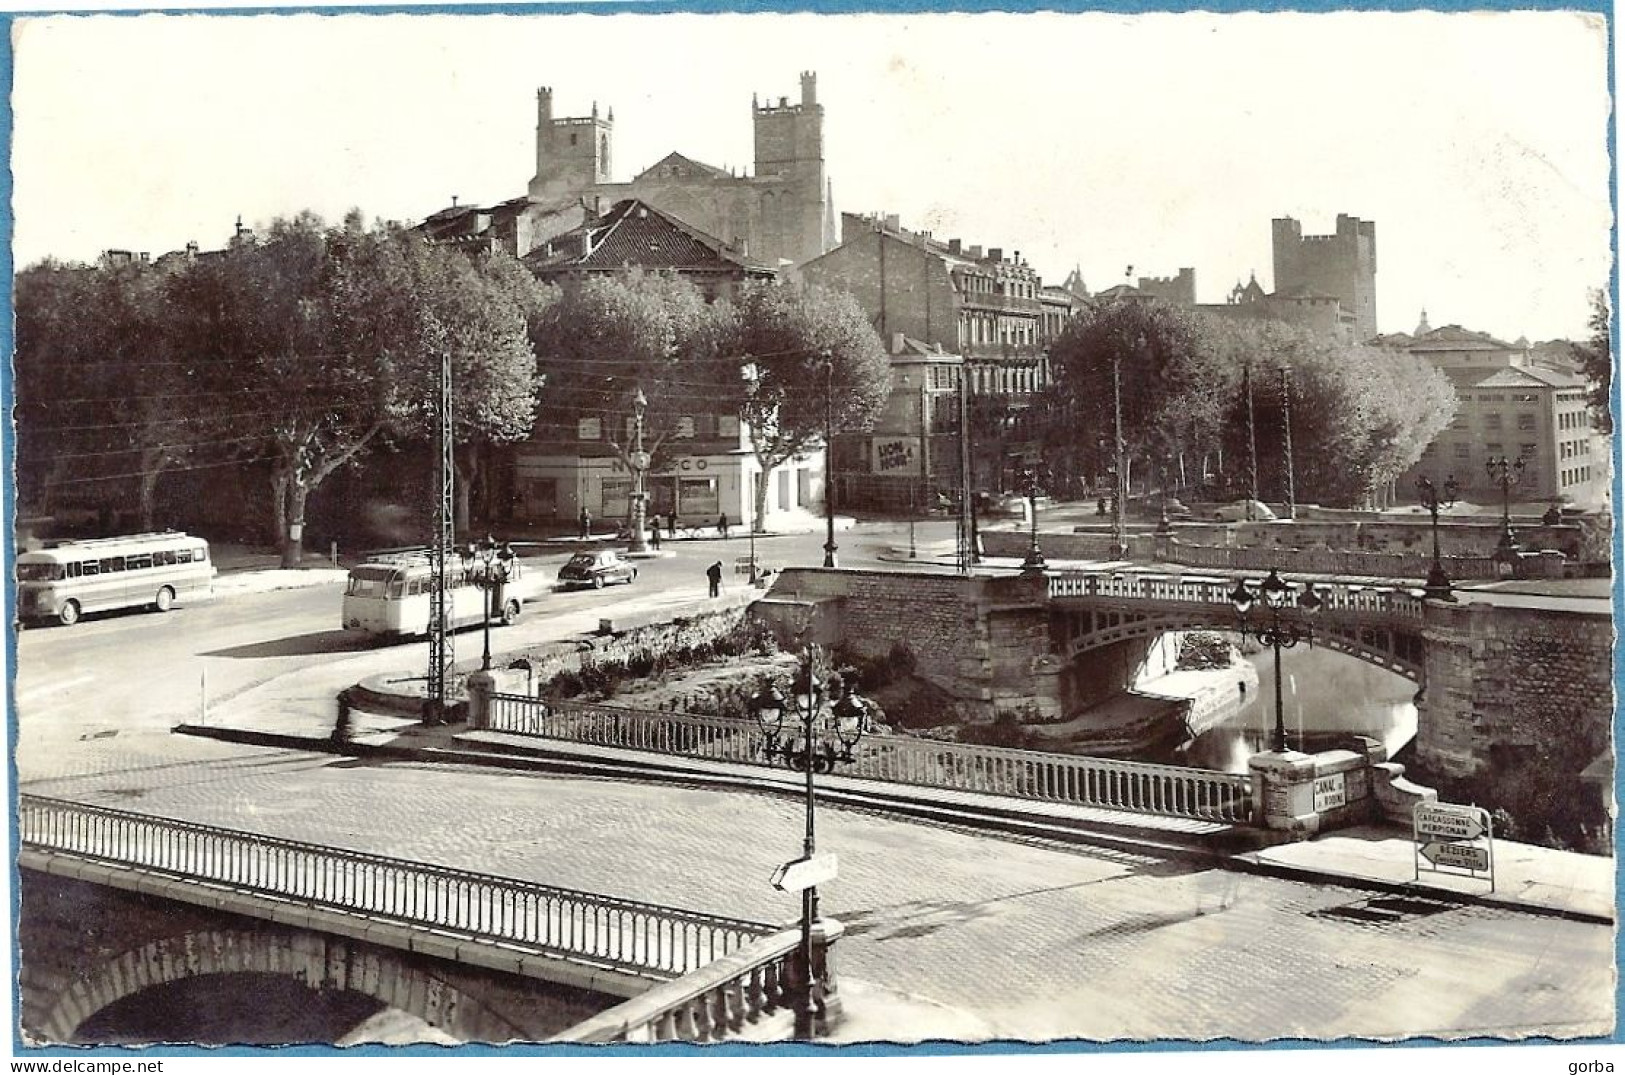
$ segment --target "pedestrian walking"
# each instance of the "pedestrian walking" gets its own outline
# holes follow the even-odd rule
[[[719,515],[717,525],[717,529],[720,536],[725,539],[729,537],[729,520],[726,512]]]
[[[660,520],[657,514],[652,522],[651,529],[651,542],[654,549],[657,551],[661,548],[661,531]]]
[[[579,538],[586,539],[590,537],[591,527],[591,515],[587,507],[583,506],[580,510],[578,518],[579,522]]]
[[[713,598],[720,596],[720,588],[723,572],[722,560],[716,560],[706,571],[709,584],[709,596]]]

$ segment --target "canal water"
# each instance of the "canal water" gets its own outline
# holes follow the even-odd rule
[[[1337,734],[1360,734],[1385,744],[1391,757],[1416,734],[1415,684],[1403,677],[1347,655],[1323,648],[1306,648],[1301,645],[1282,652],[1282,689],[1288,748],[1315,750]],[[1258,669],[1259,688],[1228,718],[1177,750],[1174,756],[1158,760],[1229,772],[1246,772],[1249,757],[1271,746],[1275,725],[1274,656],[1270,649],[1245,657]]]

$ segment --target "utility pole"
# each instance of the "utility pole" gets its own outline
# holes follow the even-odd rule
[[[1281,401],[1283,416],[1283,450],[1285,459],[1286,507],[1286,515],[1289,520],[1295,519],[1296,506],[1295,501],[1295,480],[1291,430],[1290,391],[1290,370],[1283,365],[1279,370],[1280,380]]]
[[[972,509],[971,455],[969,437],[968,366],[962,365],[960,370],[959,387],[959,411],[961,471],[960,552],[960,567],[967,573],[972,573],[972,566],[976,561],[974,550],[975,540]]]
[[[430,726],[444,723],[447,710],[448,674],[454,662],[454,646],[450,631],[448,558],[453,554],[455,543],[455,516],[452,401],[449,346],[442,345],[437,380],[437,412],[436,416],[438,451],[436,459],[435,480],[438,494],[434,506],[432,522],[433,532],[429,550],[433,587],[430,594],[429,623],[429,665],[422,721]]]
[[[1246,404],[1247,428],[1249,455],[1249,489],[1246,516],[1249,521],[1253,519],[1255,503],[1258,499],[1258,486],[1256,432],[1253,395],[1250,376],[1250,361],[1244,363],[1243,380],[1243,388]]]

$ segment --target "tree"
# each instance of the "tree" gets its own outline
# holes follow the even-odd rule
[[[726,348],[744,368],[736,392],[738,414],[747,427],[760,474],[764,475],[824,441],[827,425],[838,432],[870,429],[884,404],[889,387],[889,364],[880,340],[852,295],[815,286],[798,287],[776,284],[754,284],[742,290]],[[764,523],[767,483],[761,479],[754,490],[752,527],[759,531]]]
[[[1061,470],[1100,476],[1115,466],[1116,405],[1120,398],[1125,459],[1131,463],[1136,458],[1168,462],[1183,472],[1186,455],[1213,441],[1221,424],[1227,371],[1205,344],[1198,321],[1189,312],[1168,304],[1108,300],[1091,303],[1070,321],[1050,349],[1052,387],[1042,408],[1049,416],[1049,443],[1062,453]]]
[[[1594,428],[1605,434],[1613,433],[1612,384],[1611,312],[1606,292],[1600,289],[1592,292],[1588,329],[1591,334],[1588,340],[1576,346],[1583,374],[1589,382],[1588,397]]]
[[[737,395],[738,364],[723,360],[720,348],[726,330],[727,308],[709,305],[694,284],[674,275],[648,274],[634,270],[616,277],[601,276],[569,282],[532,323],[530,332],[547,390],[547,405],[537,424],[550,439],[573,441],[583,437],[601,441],[638,482],[645,471],[664,469],[670,457],[672,441],[684,432],[681,419],[716,410],[731,411]],[[643,450],[650,456],[645,466],[635,467],[633,430],[634,400],[640,390],[646,402],[643,424]]]
[[[141,527],[155,529],[156,488],[162,473],[189,457],[195,432],[191,409],[184,404],[187,371],[166,346],[164,296],[165,271],[144,262],[120,264],[104,259],[96,268],[45,261],[20,272],[16,280],[17,349],[15,362],[20,440],[18,475],[25,501],[49,511],[61,486],[128,488],[133,480]],[[105,490],[100,505],[110,507]]]

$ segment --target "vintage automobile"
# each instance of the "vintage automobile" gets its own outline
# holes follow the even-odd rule
[[[1227,504],[1220,505],[1214,510],[1213,519],[1221,522],[1260,521],[1275,521],[1276,515],[1268,506],[1260,501],[1243,499]]]
[[[637,578],[638,571],[635,566],[622,559],[613,549],[593,552],[581,552],[574,555],[559,571],[558,580],[561,587],[569,588],[589,586],[598,589],[613,582],[630,583]]]

